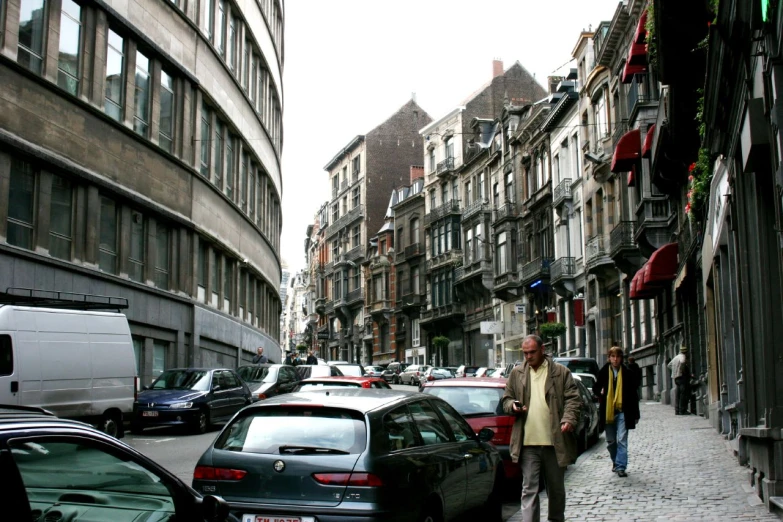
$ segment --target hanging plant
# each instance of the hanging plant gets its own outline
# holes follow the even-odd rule
[[[645,25],[646,37],[646,47],[649,65],[653,68],[657,70],[657,44],[655,30],[655,20],[653,2],[649,1],[647,8],[647,17]]]
[[[448,337],[440,335],[435,337],[432,339],[433,347],[437,350],[442,350],[448,347],[450,340]]]
[[[550,322],[539,325],[539,331],[541,336],[545,338],[553,339],[562,336],[566,331],[566,327],[563,323],[557,322]]]

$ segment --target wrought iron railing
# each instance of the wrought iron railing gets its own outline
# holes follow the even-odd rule
[[[585,255],[587,265],[589,266],[603,256],[607,256],[604,247],[603,235],[599,234],[589,239],[586,244]]]
[[[667,196],[657,196],[655,197],[645,197],[637,210],[637,232],[641,229],[648,226],[657,226],[667,223],[671,214],[671,205]]]
[[[543,258],[539,257],[523,265],[521,273],[521,281],[525,284],[539,278],[549,277],[550,266],[552,262],[552,258]]]
[[[631,249],[636,247],[634,240],[635,224],[633,221],[620,221],[612,230],[610,234],[610,254],[613,256],[623,249]]]
[[[453,249],[437,256],[433,257],[427,261],[427,270],[431,270],[449,263],[461,263],[463,258],[463,254],[462,250]]]
[[[567,200],[571,200],[572,198],[571,188],[572,180],[571,178],[564,178],[555,188],[553,192],[553,206],[557,207],[563,202]]]
[[[514,202],[506,202],[505,204],[497,209],[493,213],[493,223],[497,222],[503,219],[514,217],[517,217],[519,214],[519,209],[518,205]]]
[[[349,291],[346,297],[347,304],[351,304],[355,302],[363,299],[363,295],[362,288],[356,288],[356,289]]]
[[[614,148],[621,137],[627,132],[628,128],[628,120],[624,119],[616,122],[614,131],[612,135],[612,148]]]
[[[485,199],[479,199],[469,204],[462,212],[462,221],[465,221],[474,215],[484,210],[488,210],[488,201]]]
[[[364,216],[364,205],[358,205],[334,221],[326,230],[326,236],[329,238],[337,234],[340,230],[353,221],[358,218]]]
[[[460,214],[461,210],[459,204],[459,200],[451,200],[431,210],[427,215],[426,213],[424,220],[425,226],[450,214]]]
[[[438,175],[444,174],[450,172],[454,170],[454,164],[455,162],[453,156],[442,161],[437,164],[436,173]]]
[[[519,274],[515,272],[508,272],[494,278],[494,283],[495,287],[505,285],[511,283],[519,283]]]
[[[574,277],[576,270],[575,258],[571,257],[562,257],[555,260],[550,267],[550,279],[553,283],[562,279],[569,279]]]

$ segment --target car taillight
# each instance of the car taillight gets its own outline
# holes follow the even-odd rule
[[[259,400],[263,400],[267,398],[266,394],[260,393],[257,395],[257,399]]]
[[[197,466],[194,471],[194,479],[209,480],[228,480],[237,481],[242,479],[247,475],[247,471],[238,469],[218,468],[207,466]]]
[[[420,376],[420,372],[418,370],[416,373],[417,378],[418,377]]]
[[[316,473],[312,475],[316,482],[326,485],[350,486],[369,487],[376,487],[383,486],[382,480],[375,475],[367,473]]]
[[[497,418],[497,426],[486,426],[493,430],[495,434],[491,442],[494,444],[508,445],[510,442],[511,434],[515,417],[513,416],[503,416]]]
[[[432,381],[436,379],[434,377],[433,375],[429,375],[427,378],[428,381]]]

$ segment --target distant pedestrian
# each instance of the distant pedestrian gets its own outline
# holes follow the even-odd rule
[[[680,353],[669,362],[668,366],[671,370],[671,376],[676,386],[675,395],[675,415],[689,415],[688,407],[690,396],[690,381],[691,375],[690,366],[688,360],[688,348],[685,346],[680,346]]]
[[[574,431],[578,423],[582,404],[577,386],[569,370],[546,355],[541,337],[530,335],[523,340],[521,348],[526,362],[513,368],[507,380],[502,403],[505,412],[516,415],[512,431],[509,451],[513,462],[521,464],[522,480],[521,512],[523,522],[538,522],[540,518],[540,506],[539,495],[541,474],[545,478],[548,497],[548,521],[565,521],[566,498],[564,476],[566,467],[577,460],[577,446]]]
[[[287,353],[286,351],[286,357],[283,363],[283,364],[287,365],[291,365],[294,366],[295,364],[295,360],[294,355],[292,351],[288,351]]]
[[[264,364],[268,363],[268,359],[264,354],[264,348],[262,347],[258,347],[257,350],[257,354],[253,357],[252,362],[254,364]]]
[[[310,350],[307,357],[306,362],[307,365],[317,365],[318,363],[317,357],[314,354],[312,350]]]
[[[599,372],[593,391],[600,399],[599,423],[605,426],[607,448],[613,463],[612,471],[617,473],[621,477],[628,477],[626,472],[628,461],[628,430],[635,428],[639,418],[639,402],[637,394],[638,383],[636,372],[630,370],[623,364],[624,354],[621,348],[614,346],[609,351],[608,356],[609,360]]]

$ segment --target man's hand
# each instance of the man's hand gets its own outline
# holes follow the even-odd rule
[[[561,424],[561,432],[564,433],[570,432],[574,431],[574,427],[569,423],[568,422],[564,422],[562,423]]]
[[[527,406],[518,406],[521,404],[517,401],[512,402],[512,411],[517,414],[522,412],[526,412],[527,410]]]

